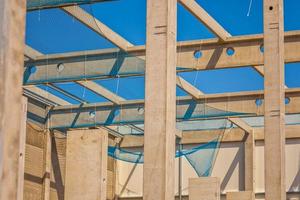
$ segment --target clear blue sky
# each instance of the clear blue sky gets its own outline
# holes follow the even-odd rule
[[[115,47],[111,43],[90,30],[63,12],[57,9],[36,11],[27,13],[26,43],[45,54],[108,48]],[[146,28],[146,0],[119,0],[119,1],[100,3],[82,6],[86,10],[129,41],[136,45],[141,45],[145,44]],[[235,36],[240,35],[262,33],[263,29],[262,8],[263,0],[253,0],[249,16],[247,16],[249,5],[251,0],[197,0],[198,3],[212,16],[230,33]],[[204,71],[180,74],[191,83],[196,85],[199,89],[206,93],[218,93],[240,91],[246,91],[263,89],[263,78],[253,69],[249,67],[246,68]],[[209,38],[215,37],[203,25],[178,3],[178,41],[182,41]],[[97,81],[97,82],[127,99],[139,99],[144,97],[144,77],[135,78],[126,78],[128,79]],[[300,0],[285,0],[285,31],[300,30]],[[68,84],[58,84],[62,88],[71,91],[78,96],[92,102],[98,102],[105,101],[104,99],[95,95],[91,92],[73,83]],[[286,65],[286,85],[289,87],[300,87],[300,63]],[[178,95],[184,95],[186,94],[178,89]]]

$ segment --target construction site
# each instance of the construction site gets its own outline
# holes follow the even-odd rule
[[[0,0],[0,200],[300,200],[300,0],[114,0]]]

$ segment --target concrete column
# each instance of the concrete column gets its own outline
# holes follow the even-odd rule
[[[255,139],[254,130],[249,133],[245,133],[248,135],[245,141],[245,182],[245,190],[248,191],[253,191],[255,194]]]
[[[190,178],[189,181],[189,200],[214,200],[219,200],[221,199],[220,192],[220,178],[214,177],[203,177],[199,178]]]
[[[285,175],[285,112],[284,93],[285,89],[284,72],[284,31],[283,8],[283,0],[264,0],[264,55],[265,77],[265,88],[264,92],[265,110],[265,186],[266,200],[286,200]]]
[[[16,0],[1,0],[0,3],[0,200],[13,200],[17,199],[18,193],[19,157],[20,135],[22,127],[23,110],[22,109],[22,83],[24,59],[24,41],[25,23],[26,1]]]
[[[252,191],[243,191],[241,192],[227,192],[226,196],[226,200],[255,200],[255,193]]]
[[[95,129],[93,130],[87,130],[69,131],[67,136],[66,157],[65,194],[65,200],[106,200],[107,169],[107,159],[108,137],[107,131],[100,129]]]
[[[26,131],[27,113],[27,98],[23,97],[22,100],[22,112],[21,127],[19,145],[19,158],[18,185],[18,189],[17,200],[23,200],[24,182],[25,161],[25,155],[26,137]]]
[[[44,147],[43,152],[44,150],[44,158],[43,162],[44,166],[43,185],[43,200],[50,200],[50,188],[51,176],[50,178],[51,170],[51,162],[52,142],[51,132],[49,131],[47,131],[44,136]]]
[[[176,122],[176,29],[177,19],[176,15],[177,9],[177,0],[147,0],[147,35],[146,52],[145,109],[145,126],[144,149],[145,155],[144,166],[143,195],[145,200],[167,200],[174,199],[175,193],[174,189],[175,159],[175,144]]]

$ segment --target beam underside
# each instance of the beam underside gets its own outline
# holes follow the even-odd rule
[[[51,128],[82,127],[99,125],[120,124],[136,124],[144,122],[144,100],[130,101],[126,100],[125,104],[117,105],[110,103],[91,104],[71,106],[58,106],[52,109],[50,112],[49,124]],[[185,97],[177,101],[177,120],[180,121],[185,120],[208,119],[244,116],[262,116],[264,113],[264,104],[258,105],[255,103],[257,99],[263,99],[263,92],[257,92],[247,93],[241,92],[243,93],[231,94],[205,95],[196,101],[189,97]],[[294,114],[299,113],[300,94],[298,90],[288,89],[285,95],[290,98],[290,103],[286,105],[286,114]],[[95,117],[91,118],[89,114],[91,111],[95,111]]]
[[[185,145],[192,144],[205,144],[215,139],[220,133],[215,130],[190,130],[182,132],[182,138],[181,143]],[[221,143],[244,142],[247,135],[242,129],[238,128],[233,128],[229,129],[226,129],[223,137]],[[144,137],[142,136],[129,135],[125,135],[120,145],[121,148],[139,148],[143,147],[144,143]],[[300,125],[286,125],[286,140],[296,139],[300,139]],[[264,136],[264,127],[254,127],[253,141],[264,141],[265,137]]]
[[[265,77],[264,81],[265,111],[265,121],[264,119],[265,129],[265,196],[266,200],[286,200],[285,175],[285,125],[284,82],[284,31],[283,8],[283,0],[264,0],[264,54]]]
[[[145,46],[135,46],[127,49],[127,52],[121,52],[115,49],[67,53],[63,54],[56,54],[40,56],[36,57],[36,60],[30,60],[26,62],[25,69],[25,77],[24,84],[34,84],[52,82],[56,82],[77,81],[89,79],[102,79],[119,76],[143,76],[145,71]],[[234,37],[222,44],[215,39],[209,40],[182,42],[178,44],[177,63],[177,72],[181,72],[199,70],[206,70],[255,66],[263,65],[263,54],[260,50],[260,46],[264,43],[262,35],[251,35],[247,36]],[[300,36],[299,32],[292,31],[285,34],[285,63],[300,62]],[[201,45],[202,58],[197,59],[194,56],[194,52],[198,50]],[[234,55],[230,56],[226,55],[226,50],[229,46],[235,49]],[[63,71],[57,71],[57,65],[63,62],[65,67]],[[36,66],[36,73],[30,73],[30,67]]]

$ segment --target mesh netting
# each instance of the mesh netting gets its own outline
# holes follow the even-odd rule
[[[212,168],[219,145],[220,144],[219,139],[215,139],[215,140],[208,142],[210,143],[200,145],[192,148],[186,148],[184,147],[182,151],[177,150],[176,153],[176,158],[181,157],[185,157],[193,168],[199,177],[202,176],[209,176],[211,173]],[[144,162],[144,155],[143,151],[129,151],[119,147],[115,147],[109,146],[108,151],[108,155],[113,158],[119,160],[127,162],[134,163],[143,164]]]
[[[49,8],[53,6],[62,6],[76,4],[84,4],[97,2],[106,1],[110,1],[108,0],[27,0],[27,10],[34,10],[42,8]]]
[[[212,141],[198,145],[182,145],[182,148],[178,148],[175,154],[176,158],[182,157],[187,159],[187,160],[194,169],[199,177],[204,176],[210,176],[219,148],[220,144],[224,134],[225,128],[217,129],[212,135]],[[142,164],[144,163],[144,154],[143,149],[128,150],[128,149],[121,148],[117,146],[109,146],[108,151],[108,155],[113,158],[119,160],[131,163]],[[224,120],[226,124],[228,120]]]
[[[206,144],[195,147],[191,149],[185,149],[179,153],[178,157],[179,156],[183,156],[187,159],[191,166],[192,166],[199,177],[204,176],[210,176],[217,152],[218,149],[220,144],[219,139],[216,139]]]

